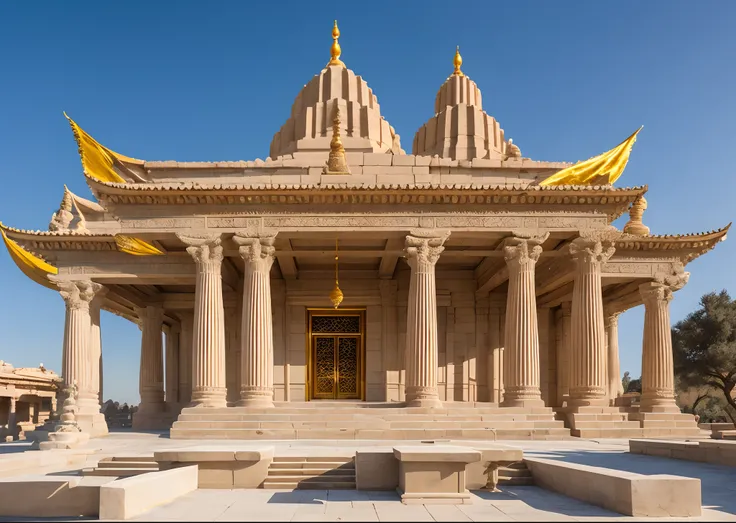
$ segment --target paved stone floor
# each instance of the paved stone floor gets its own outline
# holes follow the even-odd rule
[[[139,517],[137,521],[229,521],[502,521],[577,521],[642,520],[623,516],[537,487],[508,487],[501,493],[473,492],[473,504],[459,506],[437,505],[402,505],[397,494],[392,492],[334,491],[224,490],[198,490],[167,505],[156,508]],[[699,478],[702,484],[703,516],[699,518],[647,518],[658,521],[736,521],[736,470],[731,467],[628,454],[628,440],[585,440],[574,439],[561,441],[499,441],[498,444],[521,447],[528,456],[544,457],[647,474],[672,474]],[[357,448],[386,447],[407,442],[342,440],[256,442],[170,440],[163,433],[133,433],[125,431],[90,441],[86,446],[88,465],[94,465],[102,457],[116,455],[150,455],[154,450],[205,445],[249,448],[253,446],[274,445],[277,455],[327,454],[331,455],[352,454]],[[0,453],[26,451],[28,444],[19,442],[12,444],[0,444]],[[490,442],[461,442],[470,445]]]

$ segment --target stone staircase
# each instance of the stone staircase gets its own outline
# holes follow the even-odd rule
[[[184,409],[170,431],[171,439],[310,440],[316,439],[365,440],[418,440],[437,439],[473,440],[566,439],[571,434],[550,408],[501,408],[495,403],[449,403],[438,409],[420,408],[409,408],[397,403],[337,402],[312,401],[301,404],[283,403],[269,409],[243,408],[238,407],[218,409],[190,408]]]
[[[612,407],[600,407],[586,406],[577,408],[573,411],[565,408],[557,409],[560,419],[566,419],[572,436],[584,438],[650,438],[673,437],[695,437],[701,434],[692,415],[675,413],[640,413],[637,408],[620,406]]]
[[[507,466],[501,467],[498,470],[498,482],[499,486],[534,486],[534,481],[531,472],[524,461],[519,461]]]
[[[128,477],[150,472],[154,472],[159,470],[158,464],[152,456],[141,456],[117,457],[104,458],[98,462],[96,467],[82,469],[82,476]]]
[[[354,458],[338,457],[275,457],[268,470],[268,476],[261,488],[270,489],[310,489],[314,490],[355,489],[356,485]]]

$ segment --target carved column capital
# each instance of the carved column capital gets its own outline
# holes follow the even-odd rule
[[[421,265],[429,264],[434,266],[438,260],[440,255],[444,250],[444,243],[450,236],[450,231],[429,231],[417,230],[406,236],[405,245],[405,256],[410,266],[414,263]]]
[[[599,265],[609,260],[615,252],[614,242],[609,240],[601,240],[586,238],[577,238],[569,245],[569,254],[581,265]]]
[[[275,241],[275,234],[269,233],[239,233],[233,236],[233,240],[239,247],[239,253],[246,264],[250,264],[256,269],[260,269],[268,272],[273,264],[275,251],[274,245]]]
[[[89,310],[91,301],[105,288],[100,284],[85,280],[78,281],[57,281],[57,285],[61,296],[64,300],[68,309],[75,310]]]
[[[527,262],[536,263],[538,260],[543,250],[541,246],[549,236],[549,232],[542,235],[520,235],[504,239],[503,244],[504,257],[507,263],[517,261],[519,264]]]
[[[606,328],[613,327],[618,327],[618,320],[621,312],[612,312],[604,310],[604,324]]]
[[[669,303],[673,297],[673,292],[671,288],[663,283],[655,282],[647,282],[639,286],[640,294],[645,304],[652,303],[650,304],[665,303]]]
[[[219,272],[224,257],[220,234],[190,236],[179,233],[175,235],[184,243],[188,245],[186,250],[193,258],[198,268],[202,272]]]

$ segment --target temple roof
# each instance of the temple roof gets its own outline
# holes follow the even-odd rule
[[[335,20],[330,61],[298,94],[292,108],[290,117],[273,137],[270,147],[270,159],[290,154],[308,153],[329,151],[334,114],[338,106],[343,116],[340,127],[345,151],[352,151],[402,154],[399,137],[381,114],[377,98],[364,79],[346,67],[340,58],[341,50],[338,40],[340,33]]]

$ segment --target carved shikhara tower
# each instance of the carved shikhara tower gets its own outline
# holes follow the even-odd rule
[[[136,322],[141,329],[140,370],[141,405],[135,428],[167,427],[178,418],[171,437],[309,438],[309,422],[261,425],[276,409],[308,407],[315,420],[327,420],[318,438],[349,430],[353,438],[476,438],[583,436],[690,435],[695,424],[675,406],[669,316],[670,299],[687,281],[686,265],[725,238],[728,227],[703,234],[656,236],[642,224],[646,187],[620,188],[611,185],[621,174],[635,136],[605,155],[616,162],[592,161],[574,165],[526,159],[482,107],[479,87],[463,74],[458,51],[454,71],[438,92],[433,116],[416,132],[413,154],[406,154],[367,83],[342,63],[336,24],[330,62],[299,92],[288,120],[274,136],[268,159],[243,162],[140,161],[106,149],[70,120],[79,148],[86,179],[96,202],[65,191],[48,231],[29,231],[2,226],[3,237],[13,259],[28,277],[60,294],[67,311],[62,363],[65,383],[79,386],[80,427],[97,435],[107,430],[99,415],[100,309]],[[642,349],[643,393],[637,410],[619,388],[617,317],[621,312],[641,304],[646,310]],[[415,421],[389,421],[387,409],[369,409],[377,419],[368,424],[329,422],[332,409],[315,410],[324,399],[392,403]],[[484,415],[469,427],[440,420],[461,408]],[[335,310],[329,300],[338,273],[344,300]],[[621,232],[610,224],[628,211],[632,219]],[[228,425],[232,413],[244,415],[242,424]],[[617,170],[602,171],[600,165],[615,165]]]

